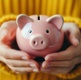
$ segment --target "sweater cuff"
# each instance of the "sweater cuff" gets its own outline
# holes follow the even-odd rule
[[[63,19],[64,17],[64,22],[72,22],[78,25],[78,26],[81,30],[81,19],[80,18],[70,17],[71,16],[65,17],[64,15]]]
[[[64,22],[72,22],[76,23],[79,27],[80,29],[81,27],[81,19],[80,18],[70,17],[71,16],[65,17],[64,15],[63,19],[64,17]],[[0,25],[4,22],[11,20],[16,20],[17,15],[12,14],[10,15],[4,15],[4,16],[0,18]]]
[[[1,26],[4,22],[12,20],[16,20],[17,15],[11,14],[9,15],[5,15],[0,18],[0,24]]]

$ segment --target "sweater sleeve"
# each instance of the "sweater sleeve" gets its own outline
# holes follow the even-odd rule
[[[78,26],[81,30],[81,19],[80,18],[70,17],[72,16],[65,17],[64,15],[64,22],[72,22],[78,25]]]

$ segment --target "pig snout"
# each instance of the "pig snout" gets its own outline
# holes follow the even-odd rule
[[[45,49],[48,45],[48,41],[47,37],[43,36],[45,35],[39,34],[34,34],[36,35],[32,35],[30,39],[30,45],[33,49],[37,50],[41,50]]]

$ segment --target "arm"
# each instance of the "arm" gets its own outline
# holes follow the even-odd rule
[[[81,49],[80,51],[81,45],[81,34],[78,27],[76,27],[78,26],[73,23],[65,23],[63,27],[63,32],[64,30],[65,34],[68,34],[66,35],[71,44],[69,47],[66,47],[68,48],[62,51],[50,54],[49,53],[46,57],[45,55],[45,61],[43,62],[41,70],[47,72],[54,73],[55,74],[60,73],[64,73],[62,74],[70,72],[75,66],[77,64],[81,63]]]
[[[37,62],[36,62],[30,58],[30,56],[26,53],[22,51],[14,49],[11,48],[11,46],[14,40],[16,35],[14,34],[16,34],[16,30],[17,26],[15,22],[16,21],[10,21],[6,22],[1,25],[0,32],[0,61],[1,61],[7,65],[13,72],[19,73],[30,72],[34,71],[38,71],[37,65],[38,66]]]

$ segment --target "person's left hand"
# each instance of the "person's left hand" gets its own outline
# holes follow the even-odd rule
[[[42,64],[42,66],[41,71],[44,72],[49,72],[54,74],[61,73],[65,74],[66,73],[70,72],[75,66],[77,64],[81,63],[81,38],[80,34],[81,36],[79,29],[76,24],[72,23],[65,23],[63,27],[63,32],[64,30],[65,34],[69,34],[67,35],[69,42],[70,40],[71,45],[65,50],[62,51],[49,54],[46,56],[45,55],[45,60]]]

